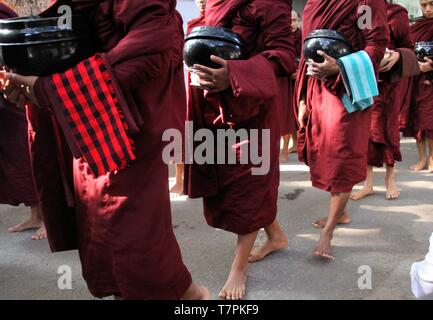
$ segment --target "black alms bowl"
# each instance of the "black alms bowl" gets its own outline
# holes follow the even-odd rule
[[[426,58],[433,59],[433,42],[417,42],[415,46],[415,52],[417,56],[419,61],[425,61],[424,58]]]
[[[218,56],[226,60],[234,60],[243,59],[245,56],[245,48],[239,35],[226,28],[205,26],[203,27],[196,27],[186,36],[183,56],[185,62],[188,67],[192,67],[194,64],[198,64],[213,68],[218,68],[221,67],[210,60],[210,56],[213,55]]]
[[[5,66],[20,74],[27,75],[45,76],[64,71],[75,65],[89,56],[94,52],[94,40],[88,32],[87,22],[82,18],[78,16],[72,16],[72,26],[66,26],[59,22],[59,17],[44,18],[36,16],[25,17],[0,20],[0,64]]]
[[[352,52],[352,48],[350,44],[343,35],[336,31],[327,29],[321,29],[311,32],[307,37],[304,42],[304,48],[303,52],[305,60],[311,59],[321,64],[324,60],[321,56],[317,54],[317,51],[320,50],[331,56],[336,59],[340,58],[349,54]]]

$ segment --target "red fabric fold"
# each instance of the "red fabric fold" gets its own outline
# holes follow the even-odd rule
[[[51,76],[51,90],[54,94],[50,99],[59,122],[66,136],[73,140],[67,143],[75,145],[70,149],[78,149],[81,155],[88,163],[94,175],[98,176],[117,170],[124,169],[131,161],[135,159],[132,142],[127,134],[128,125],[124,118],[119,102],[118,93],[113,86],[111,78],[101,56],[97,55],[62,73]]]

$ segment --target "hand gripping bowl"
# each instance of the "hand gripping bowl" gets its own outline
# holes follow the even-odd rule
[[[415,46],[415,52],[419,61],[423,62],[425,61],[424,58],[426,58],[433,59],[433,41],[429,42],[417,42]]]
[[[225,60],[236,60],[245,58],[245,48],[239,35],[233,32],[229,29],[218,27],[203,26],[194,28],[186,37],[183,55],[185,63],[190,68],[197,64],[203,65],[212,68],[219,68],[219,65],[211,61],[210,56],[213,55],[217,56]]]
[[[47,17],[32,16],[28,17],[24,17],[0,20],[0,64],[5,66],[20,74],[25,75],[45,76],[64,71],[90,56],[94,51],[93,49],[95,41],[88,31],[87,21],[79,16],[72,16],[72,26],[63,25],[59,20],[59,17]]]
[[[336,31],[327,29],[319,29],[310,33],[307,37],[304,42],[304,48],[303,52],[305,60],[311,59],[318,63],[324,62],[324,58],[317,54],[317,51],[320,50],[324,52],[333,58],[338,59],[351,53],[352,52],[352,48],[350,44],[343,35]]]

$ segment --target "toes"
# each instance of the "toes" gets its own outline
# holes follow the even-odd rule
[[[394,193],[388,193],[386,196],[387,199],[390,200],[394,200],[399,198],[400,196],[400,192],[396,192]]]
[[[227,296],[227,292],[225,290],[221,290],[218,296],[223,299],[225,299]]]
[[[258,262],[259,261],[263,259],[259,256],[257,255],[253,255],[255,256],[251,256],[249,259],[249,262],[252,263]]]
[[[312,223],[313,227],[317,229],[321,229],[325,226],[326,222],[320,221],[315,221],[317,222]]]
[[[335,256],[334,258],[331,254],[320,251],[315,251],[314,254],[316,257],[325,259],[330,260],[335,260]]]
[[[323,258],[331,260],[335,260],[335,256],[334,258],[331,254],[325,253],[323,253],[322,256]]]

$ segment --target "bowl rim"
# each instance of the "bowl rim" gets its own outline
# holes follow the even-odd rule
[[[420,41],[415,43],[415,47],[417,46],[421,46],[425,45],[429,46],[433,46],[433,41]]]
[[[237,33],[228,28],[223,27],[205,26],[198,26],[196,27],[195,27],[187,34],[185,38],[185,42],[195,39],[200,39],[219,40],[223,40],[232,44],[237,45],[245,49],[246,46],[244,44],[240,35]],[[204,30],[207,29],[215,29],[220,30],[224,32],[226,32],[234,36],[235,40],[231,39],[227,39],[222,37],[219,37],[214,35],[210,36],[196,35],[191,35],[194,33],[198,31],[199,30]]]
[[[11,43],[4,43],[0,42],[0,46],[2,47],[17,46],[29,46],[45,44],[50,44],[54,43],[61,42],[75,41],[81,39],[80,37],[69,37],[67,38],[62,38],[49,40],[45,40],[29,42]]]
[[[316,38],[318,37],[312,34],[316,32],[326,31],[330,31],[336,35],[336,37],[335,37],[328,35],[324,35],[319,38],[322,38],[333,39],[342,41],[351,47],[353,47],[352,46],[348,40],[347,41],[346,37],[339,32],[335,30],[331,29],[317,29],[313,31],[305,38],[304,43],[309,40],[312,39]]]
[[[27,16],[8,18],[4,19],[0,19],[0,24],[11,24],[15,23],[32,22],[44,21],[57,20],[62,17],[61,15],[57,16],[45,17],[35,15],[33,16]],[[80,17],[83,15],[77,14],[72,14],[72,18],[75,17]]]

